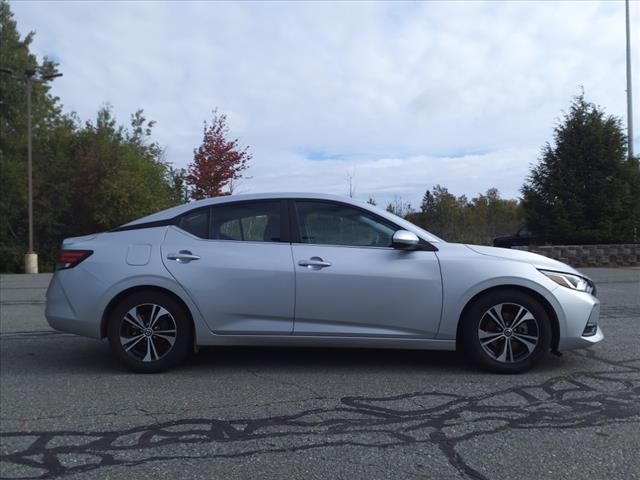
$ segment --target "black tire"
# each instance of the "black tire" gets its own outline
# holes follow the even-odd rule
[[[496,373],[513,374],[525,372],[539,363],[550,349],[552,332],[549,317],[544,308],[535,298],[519,290],[505,289],[490,292],[474,301],[466,311],[462,319],[461,342],[464,351],[471,360],[485,369]],[[524,314],[520,307],[528,311],[530,315]],[[500,315],[497,315],[497,306],[500,306]],[[516,329],[509,329],[512,325],[516,325]],[[537,339],[534,347],[533,337]],[[483,346],[480,339],[483,335]],[[500,326],[501,321],[506,328]]]
[[[115,356],[132,371],[140,373],[156,373],[165,371],[174,367],[180,363],[187,357],[193,346],[193,326],[189,315],[182,305],[168,294],[154,291],[139,291],[128,296],[118,303],[112,311],[108,320],[108,337],[111,348]],[[156,313],[154,328],[149,328],[153,313]],[[135,311],[135,319],[132,315],[130,311]],[[122,338],[127,338],[124,344]],[[174,329],[176,333],[169,333]]]

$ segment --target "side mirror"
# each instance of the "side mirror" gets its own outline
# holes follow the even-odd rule
[[[392,244],[394,248],[401,249],[409,250],[415,248],[419,242],[419,238],[413,233],[409,231],[405,230],[399,230],[394,233],[392,240]]]

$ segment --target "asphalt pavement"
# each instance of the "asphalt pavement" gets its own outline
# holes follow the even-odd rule
[[[605,341],[591,349],[547,356],[541,366],[526,374],[514,376],[487,374],[471,366],[453,352],[345,349],[206,348],[174,371],[155,375],[136,375],[125,370],[112,359],[107,343],[52,331],[44,320],[44,296],[50,275],[2,275],[0,279],[0,478],[113,479],[117,478],[190,479],[426,479],[640,479],[640,268],[620,269],[584,269],[598,284]]]

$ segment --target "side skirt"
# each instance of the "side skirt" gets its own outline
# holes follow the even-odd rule
[[[456,349],[456,340],[420,339],[412,339],[392,337],[357,337],[335,336],[297,336],[291,335],[287,336],[271,335],[210,335],[198,337],[198,345],[203,346],[225,345],[246,346],[319,347],[369,348],[407,349],[426,350],[437,350],[452,351]]]

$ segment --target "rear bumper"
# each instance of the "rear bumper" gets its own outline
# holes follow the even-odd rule
[[[101,337],[100,333],[99,322],[91,322],[80,319],[68,297],[60,280],[58,274],[54,274],[48,288],[46,295],[46,303],[45,316],[49,324],[53,329],[64,332],[76,334],[89,337],[97,338]]]

